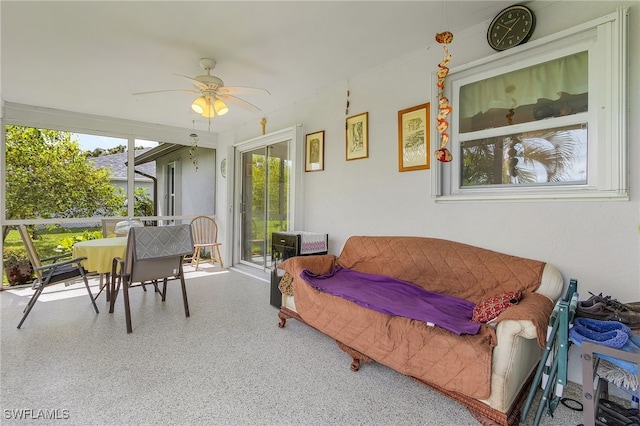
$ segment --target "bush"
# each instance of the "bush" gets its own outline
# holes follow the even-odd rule
[[[33,278],[33,267],[31,264],[27,254],[26,249],[19,247],[5,247],[3,250],[3,260],[5,272],[9,285],[19,285],[31,282]]]
[[[64,238],[58,243],[57,250],[61,252],[67,252],[71,251],[73,246],[76,242],[97,239],[101,239],[103,236],[101,231],[84,231],[82,235],[70,236]]]

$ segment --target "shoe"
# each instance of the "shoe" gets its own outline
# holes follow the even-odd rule
[[[633,310],[627,305],[617,301],[616,299],[612,299],[608,296],[604,297],[601,295],[593,295],[587,300],[578,302],[576,309],[576,316],[595,319],[603,321],[617,321],[622,323],[633,329],[640,329],[640,311]]]
[[[593,293],[589,293],[594,297],[598,298],[608,304],[616,308],[620,308],[637,312],[640,312],[640,302],[633,302],[621,303],[616,299],[612,299],[611,296],[602,296],[602,292],[597,296],[593,295]]]
[[[599,407],[596,414],[595,423],[598,426],[640,426],[640,424],[634,420],[628,419],[621,419],[617,417],[613,416],[606,411]]]
[[[579,303],[585,306],[585,307],[589,307],[598,302],[602,302],[606,304],[610,305],[615,308],[621,309],[626,309],[637,312],[640,312],[640,301],[636,302],[621,303],[616,299],[612,299],[611,296],[603,296],[601,292],[598,296],[590,292],[588,293],[592,295],[588,299]]]
[[[640,312],[640,302],[629,302],[624,304],[627,308],[631,310],[636,312]]]
[[[613,401],[605,399],[600,399],[598,408],[623,422],[633,421],[640,422],[640,417],[638,408],[627,408]]]
[[[606,303],[607,301],[611,299],[611,297],[609,296],[603,296],[601,292],[599,295],[592,294],[594,293],[589,292],[590,296],[587,300],[579,302],[580,305],[585,305],[583,306],[589,307],[593,306],[595,303],[600,302]]]

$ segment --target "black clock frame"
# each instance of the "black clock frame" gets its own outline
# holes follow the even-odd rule
[[[533,33],[536,25],[536,17],[533,11],[528,7],[520,4],[516,4],[507,7],[498,13],[493,19],[489,25],[486,36],[488,44],[496,51],[503,51],[517,46],[525,43],[529,40]],[[491,35],[496,25],[499,24],[498,21],[501,18],[507,13],[514,10],[523,10],[528,13],[531,17],[531,26],[524,38],[523,38],[515,44],[507,46],[501,47],[495,46],[492,42]]]

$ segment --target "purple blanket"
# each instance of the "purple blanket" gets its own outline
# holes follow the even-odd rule
[[[381,275],[361,273],[353,270],[337,267],[330,273],[323,275],[316,275],[305,269],[300,274],[301,278],[317,290],[347,299],[361,306],[389,315],[400,316],[422,321],[439,326],[458,335],[465,334],[477,334],[482,324],[471,321],[475,304],[459,298],[429,291],[411,283],[390,277]]]

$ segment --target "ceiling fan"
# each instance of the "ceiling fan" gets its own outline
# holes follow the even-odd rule
[[[236,105],[250,111],[262,111],[259,107],[235,95],[249,94],[270,95],[270,92],[264,89],[236,86],[224,86],[223,82],[220,78],[211,75],[211,70],[215,67],[216,63],[213,59],[203,58],[199,62],[200,66],[207,74],[191,77],[179,74],[172,74],[187,79],[194,85],[197,90],[191,89],[177,89],[159,90],[133,93],[133,95],[141,95],[154,93],[179,91],[187,93],[197,94],[201,95],[193,101],[191,105],[192,110],[204,117],[211,118],[216,115],[225,115],[228,111],[228,107],[225,102]]]

